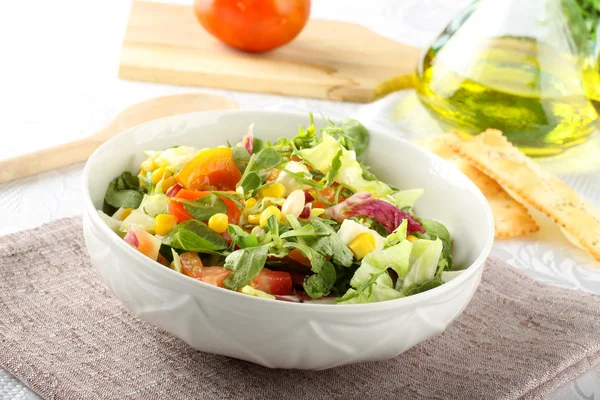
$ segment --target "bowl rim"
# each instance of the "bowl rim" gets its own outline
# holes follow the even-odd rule
[[[464,272],[452,280],[430,290],[409,296],[380,302],[357,304],[336,304],[302,303],[261,298],[214,286],[179,273],[145,256],[133,248],[112,231],[106,223],[102,220],[95,207],[88,189],[90,179],[91,166],[96,158],[113,142],[142,128],[170,120],[176,121],[193,118],[200,119],[232,114],[254,114],[288,116],[292,118],[308,118],[308,113],[296,112],[244,109],[246,110],[223,110],[187,113],[156,119],[130,128],[108,140],[97,148],[89,158],[84,167],[82,178],[84,197],[84,212],[88,214],[90,222],[100,230],[106,239],[127,252],[138,261],[147,265],[155,273],[163,276],[181,280],[182,284],[196,284],[197,288],[209,291],[220,297],[228,296],[233,300],[236,296],[243,301],[254,302],[258,305],[294,310],[308,310],[329,313],[340,313],[362,311],[388,310],[394,308],[408,306],[427,301],[464,284],[484,266],[491,251],[494,240],[494,222],[491,208],[487,200],[478,187],[463,173],[445,160],[406,139],[394,135],[379,127],[372,129],[369,123],[365,124],[370,133],[400,142],[414,151],[420,152],[426,157],[432,158],[442,162],[445,167],[461,177],[470,188],[470,193],[477,197],[484,210],[489,228],[484,248],[473,262],[465,268]]]

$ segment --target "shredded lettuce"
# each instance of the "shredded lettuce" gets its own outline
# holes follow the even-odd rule
[[[414,242],[410,258],[411,269],[402,281],[402,292],[405,294],[415,287],[433,279],[438,269],[438,262],[442,252],[443,244],[439,237],[434,240],[430,240],[420,239]]]
[[[138,209],[142,211],[149,216],[154,217],[160,214],[166,213],[169,202],[169,198],[163,194],[153,194],[151,195],[145,194],[141,203]]]
[[[129,216],[123,220],[119,229],[122,232],[128,232],[130,227],[132,226],[150,233],[154,233],[154,218],[148,215],[142,211],[138,209],[131,212]]]
[[[412,209],[417,200],[424,194],[424,190],[419,188],[420,189],[410,189],[396,192],[389,195],[390,200],[400,209],[404,209],[407,208]]]
[[[269,299],[276,299],[276,297],[263,291],[253,288],[252,286],[246,285],[240,289],[240,293],[241,292],[248,295]]]
[[[183,165],[193,158],[198,152],[197,148],[189,146],[178,146],[162,151],[148,151],[144,152],[144,155],[153,160],[157,166],[166,168],[173,173],[180,169]]]

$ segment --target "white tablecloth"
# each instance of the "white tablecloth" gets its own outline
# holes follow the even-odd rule
[[[351,116],[370,126],[389,130],[404,137],[413,138],[438,132],[439,128],[421,109],[412,91],[397,93],[368,105],[194,88],[187,88],[123,81],[117,78],[118,60],[130,4],[123,0],[107,0],[100,2],[73,0],[48,1],[44,0],[14,1],[0,1],[0,136],[3,140],[0,149],[0,158],[6,158],[84,137],[100,128],[126,106],[154,96],[201,90],[219,93],[234,99],[245,109],[291,110],[304,112],[319,111],[326,115]],[[384,35],[417,46],[425,47],[468,0],[314,0],[312,17],[359,22]],[[81,213],[81,165],[0,186],[0,235],[34,227],[46,222]],[[600,292],[600,269],[594,272],[587,268],[593,266],[593,261],[584,253],[568,244],[557,229],[547,222],[540,233],[527,238],[497,242],[492,253],[541,281],[573,289]],[[591,141],[555,159],[541,162],[600,208],[600,138],[597,134]],[[549,397],[556,399],[589,399],[600,395],[600,370],[594,370],[567,385]],[[33,399],[38,397],[0,368],[0,399]]]

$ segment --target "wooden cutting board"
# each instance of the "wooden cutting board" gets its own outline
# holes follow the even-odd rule
[[[266,54],[249,54],[229,48],[210,36],[196,20],[191,6],[134,1],[127,28],[120,61],[119,77],[125,79],[286,95],[360,102],[369,102],[392,91],[413,86],[413,75],[420,53],[419,49],[388,39],[360,25],[350,23],[312,19],[298,37],[288,45]]]

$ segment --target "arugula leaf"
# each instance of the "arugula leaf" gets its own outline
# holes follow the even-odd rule
[[[368,146],[369,142],[369,133],[367,129],[358,121],[354,119],[347,118],[342,120],[340,124],[344,131],[345,137],[349,138],[352,142],[353,149],[356,153],[357,157],[363,154],[366,150]]]
[[[109,183],[108,187],[105,194],[105,202],[109,205],[116,208],[132,208],[137,209],[141,203],[145,192],[139,188],[139,178],[126,171]]]
[[[283,239],[294,237],[313,237],[327,236],[331,234],[328,232],[318,232],[313,225],[305,225],[299,228],[294,229],[284,233],[279,236]]]
[[[227,241],[220,235],[211,230],[209,227],[202,222],[197,220],[188,220],[176,226],[168,235],[163,238],[163,244],[170,246],[176,249],[208,253],[214,253],[220,250],[225,250],[228,246]]]
[[[306,277],[302,287],[311,298],[319,298],[328,295],[336,280],[336,273],[333,264],[327,260],[317,252],[314,252],[311,260],[311,270],[316,273],[307,277]]]
[[[325,296],[329,294],[336,280],[336,273],[335,268],[332,263],[326,260],[325,257],[307,245],[300,243],[286,242],[285,246],[289,248],[296,248],[302,252],[311,262],[311,269],[315,274],[305,278],[303,285],[305,292],[312,298],[317,298]]]
[[[301,174],[299,173],[295,173],[283,167],[282,171],[291,176],[299,183],[321,190],[325,188],[325,186],[321,183],[315,181],[311,179],[306,178]]]
[[[327,187],[331,186],[334,182],[337,175],[342,165],[341,160],[341,158],[343,153],[341,149],[339,149],[332,161],[331,166],[325,178],[325,187]]]
[[[239,226],[230,224],[228,227],[228,232],[232,240],[232,243],[239,246],[241,249],[252,247],[256,247],[259,245],[257,236],[255,234],[249,233],[245,231]]]
[[[187,212],[193,217],[199,220],[206,221],[215,214],[220,213],[227,213],[227,208],[225,202],[218,196],[214,194],[210,194],[195,200],[190,200],[175,198],[174,199],[183,205]]]
[[[247,149],[241,146],[236,146],[232,148],[232,157],[234,161],[240,172],[244,173],[245,169],[246,169],[250,159],[250,156]]]
[[[408,296],[426,291],[434,288],[439,286],[443,284],[443,282],[440,277],[436,277],[431,280],[425,282],[419,285],[415,285],[407,290],[405,293]]]
[[[307,238],[307,243],[316,251],[326,256],[331,256],[333,261],[337,264],[347,267],[351,266],[354,258],[352,253],[346,245],[341,240],[334,230],[329,226],[317,219],[313,219],[311,223],[316,233],[321,235],[321,237],[316,237],[311,240]]]
[[[261,246],[248,248],[238,250],[228,255],[223,266],[233,272],[223,281],[224,286],[233,290],[246,286],[259,274],[264,267],[267,258],[268,246]]]
[[[238,193],[233,194],[219,191],[211,191],[211,193],[223,198],[230,200],[235,204],[237,208],[241,210],[245,209],[245,204],[243,203],[244,199],[244,197]]]

